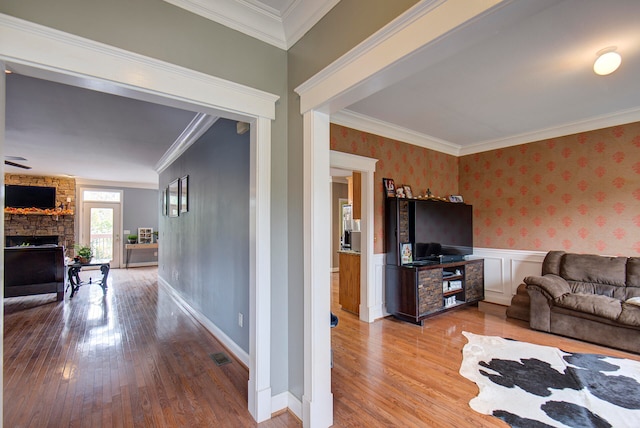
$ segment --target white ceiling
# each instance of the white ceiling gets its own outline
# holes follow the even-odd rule
[[[16,162],[33,167],[29,171],[5,165],[5,172],[58,176],[62,175],[80,178],[86,181],[106,181],[139,184],[157,188],[158,175],[154,167],[195,116],[196,113],[100,92],[20,75],[14,73],[7,75],[5,155],[23,157],[28,160]]]
[[[515,0],[503,2],[495,11],[428,45],[401,63],[407,70],[404,78],[332,116],[334,122],[453,154],[465,154],[640,120],[640,0],[601,0]],[[8,81],[6,155],[27,157],[33,173],[57,175],[68,174],[87,179],[158,183],[153,167],[193,118],[193,113],[54,83],[10,74]],[[196,0],[200,7],[242,6],[244,12],[217,20],[222,23],[258,12],[278,19],[285,45],[290,45],[296,38],[286,39],[287,27],[308,28],[333,6],[338,0]],[[591,69],[597,51],[613,44],[623,56],[621,68],[609,76],[596,76]],[[249,34],[264,33],[265,26],[243,30]],[[187,3],[180,0],[165,0],[174,4]],[[23,172],[8,166],[6,172]],[[255,21],[247,18],[244,25]],[[315,12],[302,14],[302,10]]]

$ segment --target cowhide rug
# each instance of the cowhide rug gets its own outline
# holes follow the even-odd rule
[[[497,417],[514,427],[640,427],[640,362],[601,355],[570,353],[555,348],[510,340],[498,337],[484,336],[463,332],[469,342],[463,347],[463,361],[459,373],[479,386],[480,393],[468,403],[477,412]]]

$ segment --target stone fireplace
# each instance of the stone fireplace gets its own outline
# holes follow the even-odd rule
[[[56,244],[65,246],[65,256],[73,257],[73,246],[75,242],[75,214],[57,215],[27,214],[10,214],[5,212],[5,246],[21,245],[23,243],[31,243],[31,245]],[[64,205],[74,214],[76,210],[75,179],[24,175],[18,174],[5,174],[5,184],[11,184],[35,186],[45,186],[56,187],[56,206]]]

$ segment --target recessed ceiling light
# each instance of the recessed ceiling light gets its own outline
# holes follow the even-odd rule
[[[608,75],[612,73],[617,70],[621,63],[621,58],[620,54],[615,51],[617,47],[609,47],[600,51],[596,54],[598,57],[594,63],[593,68],[595,73],[599,75]]]

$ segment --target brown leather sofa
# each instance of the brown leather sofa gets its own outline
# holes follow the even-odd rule
[[[640,353],[640,257],[607,257],[603,256],[566,253],[562,251],[551,251],[545,257],[542,269],[542,276],[529,276],[524,279],[530,299],[529,323],[532,328],[637,353]]]
[[[38,294],[55,293],[57,301],[63,300],[65,280],[64,247],[44,245],[42,246],[10,247],[4,248],[4,297],[12,297]]]

